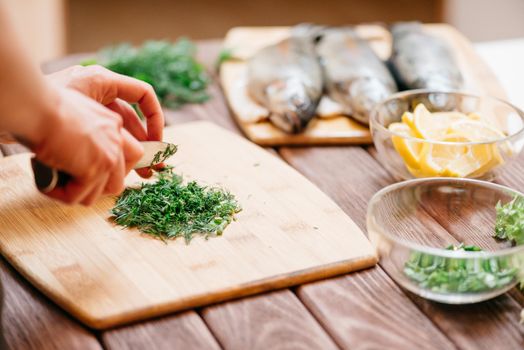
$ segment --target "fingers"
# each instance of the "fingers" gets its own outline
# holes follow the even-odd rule
[[[137,140],[144,141],[148,140],[147,132],[142,124],[133,108],[126,102],[117,98],[116,100],[106,106],[122,116],[125,128],[131,133],[129,135],[124,129],[124,152],[126,155],[126,173],[128,173],[141,158],[143,154],[143,148]],[[135,169],[138,175],[144,178],[148,178],[152,176],[153,172],[148,166],[147,168]],[[163,163],[154,166],[157,171],[165,167]]]
[[[107,182],[109,177],[109,174],[102,174],[100,178],[95,182],[94,187],[90,194],[89,194],[80,202],[82,205],[89,206],[93,204],[103,193]]]
[[[93,91],[83,92],[96,99],[101,103],[105,105],[109,104],[117,98],[119,98],[130,103],[137,103],[144,116],[146,119],[148,140],[157,141],[162,140],[162,136],[164,124],[164,118],[162,109],[154,91],[151,85],[143,81],[113,72],[101,66],[90,66],[85,68],[93,83],[89,84],[89,90],[95,90],[99,89],[104,92],[102,96]]]
[[[50,197],[64,202],[72,205],[81,203],[92,191],[98,184],[96,182],[88,181],[89,182],[80,181],[77,179],[72,179],[63,187],[58,187],[45,194]]]
[[[127,130],[123,129],[122,131],[123,139],[123,150],[125,162],[125,173],[128,174],[132,170],[134,166],[142,157],[144,153],[144,150],[142,146]]]
[[[86,68],[77,67],[65,73],[63,77],[55,76],[55,80],[64,79],[69,80],[62,83],[77,91],[60,88],[61,104],[53,124],[47,131],[49,135],[35,152],[45,163],[62,170],[73,176],[72,180],[62,188],[57,188],[47,194],[51,197],[72,204],[90,205],[103,194],[118,195],[124,188],[124,177],[143,155],[143,149],[138,140],[161,140],[164,123],[163,113],[152,87],[144,82],[111,72],[102,67]],[[147,131],[132,107],[124,101],[138,104],[147,120]],[[142,177],[149,177],[152,173],[151,169],[142,169],[137,171]]]
[[[135,169],[136,173],[143,178],[149,178],[153,175],[153,171],[148,167],[146,168]]]
[[[143,154],[143,149],[140,143],[126,130],[122,129],[123,143],[123,151],[121,156],[115,167],[112,168],[110,172],[105,172],[97,174],[96,179],[93,175],[81,180],[75,179],[71,181],[62,188],[57,188],[46,194],[51,197],[71,204],[80,204],[88,206],[92,204],[102,195],[118,195],[123,191],[125,175],[130,171]]]
[[[103,194],[108,195],[117,195],[121,193],[124,189],[124,179],[126,174],[125,169],[125,159],[123,153],[120,153],[118,159],[116,166],[109,174],[109,177],[103,192]]]
[[[106,107],[117,113],[122,117],[123,123],[124,128],[128,130],[137,140],[142,141],[147,141],[148,137],[147,132],[134,109],[126,102],[120,99],[115,99],[114,101],[106,105]]]
[[[131,103],[138,103],[139,106],[142,113],[146,119],[147,127],[148,140],[157,141],[162,140],[164,123],[164,116],[159,102],[151,85],[141,81],[125,76],[114,73],[116,77],[115,78],[116,86],[118,90],[117,97]]]

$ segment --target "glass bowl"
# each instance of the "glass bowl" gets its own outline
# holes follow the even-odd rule
[[[496,98],[471,95],[466,93],[454,92],[439,92],[423,90],[413,90],[392,95],[387,99],[375,106],[370,116],[370,127],[379,160],[392,176],[397,180],[425,177],[464,177],[491,180],[513,159],[517,157],[524,145],[524,112],[512,105]],[[389,124],[401,122],[404,112],[412,112],[419,103],[423,103],[430,112],[449,112],[456,111],[475,116],[481,116],[483,121],[504,134],[482,142],[463,142],[433,141],[409,136],[388,130]],[[450,170],[434,166],[435,161],[441,153],[456,155],[464,157],[454,163]],[[439,119],[435,117],[435,125],[439,124]]]
[[[497,203],[505,204],[521,193],[515,191],[503,186],[484,181],[461,178],[442,178],[411,179],[388,186],[376,193],[369,203],[367,213],[367,228],[370,239],[377,249],[380,259],[380,264],[395,281],[406,289],[425,298],[448,304],[461,304],[478,302],[492,298],[507,291],[516,285],[524,257],[524,245],[514,246],[509,242],[498,240],[493,237],[495,225]],[[447,250],[446,247],[459,247],[461,243],[469,250],[475,245],[483,251]]]

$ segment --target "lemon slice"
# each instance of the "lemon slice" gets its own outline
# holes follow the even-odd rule
[[[464,119],[460,119],[462,120],[457,120],[451,123],[449,130],[450,133],[454,133],[465,137],[471,140],[478,141],[495,141],[505,137],[506,135],[499,130],[482,121],[478,120]]]
[[[402,136],[415,137],[410,127],[403,123],[391,123],[388,129],[392,132],[403,136],[392,135],[392,141],[396,151],[400,154],[407,166],[417,169],[419,168],[419,155],[422,148],[421,143],[414,141],[406,139]]]
[[[415,129],[414,122],[414,118],[413,113],[407,111],[402,115],[401,119],[403,123],[407,125],[412,129],[414,130]]]
[[[423,104],[420,104],[415,107],[413,114],[413,132],[419,137],[428,140],[442,140],[447,134],[452,123],[467,118],[464,114],[457,112],[443,112],[433,113],[429,112]]]
[[[449,176],[447,169],[449,164],[455,162],[469,152],[467,146],[448,144],[439,144],[425,143],[421,152],[420,159],[421,169],[426,176]],[[453,142],[468,142],[469,140],[463,137],[457,136],[449,136],[443,138],[442,141]]]
[[[446,169],[448,176],[459,177],[478,177],[489,171],[493,167],[492,163],[494,158],[490,145],[475,145],[471,146],[467,146],[468,152],[461,157],[447,164]],[[473,176],[472,174],[477,174]]]
[[[426,143],[421,152],[420,160],[421,168],[426,176],[438,176],[465,177],[475,173],[477,177],[482,175],[492,168],[494,158],[492,145],[464,145],[460,143],[472,141],[462,135],[452,134],[445,137],[442,141],[455,142],[458,144],[434,144]]]

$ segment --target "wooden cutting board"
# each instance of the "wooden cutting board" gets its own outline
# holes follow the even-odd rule
[[[197,237],[187,246],[182,239],[165,243],[135,231],[117,227],[109,219],[109,211],[115,201],[111,198],[103,199],[90,208],[65,206],[46,198],[35,190],[27,154],[0,159],[0,251],[13,266],[33,284],[56,303],[88,326],[100,329],[184,309],[324,278],[372,266],[377,261],[374,249],[361,231],[337,205],[299,173],[265,150],[234,134],[207,122],[195,122],[166,129],[165,140],[179,145],[179,152],[167,162],[187,179],[227,188],[236,196],[243,209],[222,236],[205,239]],[[132,173],[126,180],[129,186],[142,180]]]
[[[251,100],[246,90],[247,76],[247,60],[262,47],[275,43],[289,36],[290,27],[239,27],[231,29],[227,34],[223,46],[232,52],[233,59],[222,64],[220,72],[220,81],[232,112],[238,124],[248,138],[258,144],[267,146],[288,145],[356,144],[372,143],[372,139],[368,128],[346,116],[340,115],[340,107],[324,97],[317,111],[319,116],[315,117],[302,134],[290,135],[280,130],[267,120],[268,111]],[[424,27],[429,33],[444,40],[449,46],[454,54],[465,80],[465,91],[477,94],[486,94],[501,98],[505,97],[503,89],[491,71],[474,50],[470,42],[452,26],[445,24],[428,24]],[[379,57],[385,60],[389,57],[391,49],[391,35],[384,27],[377,25],[359,25],[355,27],[359,34],[368,41]]]

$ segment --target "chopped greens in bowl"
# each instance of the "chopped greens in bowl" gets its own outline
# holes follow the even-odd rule
[[[507,257],[494,257],[473,259],[451,258],[431,255],[419,252],[413,252],[404,267],[404,274],[411,280],[422,288],[429,289],[434,292],[446,293],[453,292],[463,293],[470,292],[480,292],[489,290],[502,288],[515,282],[518,273],[518,269]],[[460,244],[447,246],[445,250],[476,252],[483,250],[476,246]]]
[[[524,267],[524,229],[524,198],[522,194],[507,187],[484,181],[461,178],[445,178],[441,177],[410,180],[390,185],[375,194],[368,205],[367,222],[368,235],[378,250],[381,265],[394,280],[408,290],[427,299],[450,304],[462,304],[479,302],[493,298],[509,290],[522,280]]]

